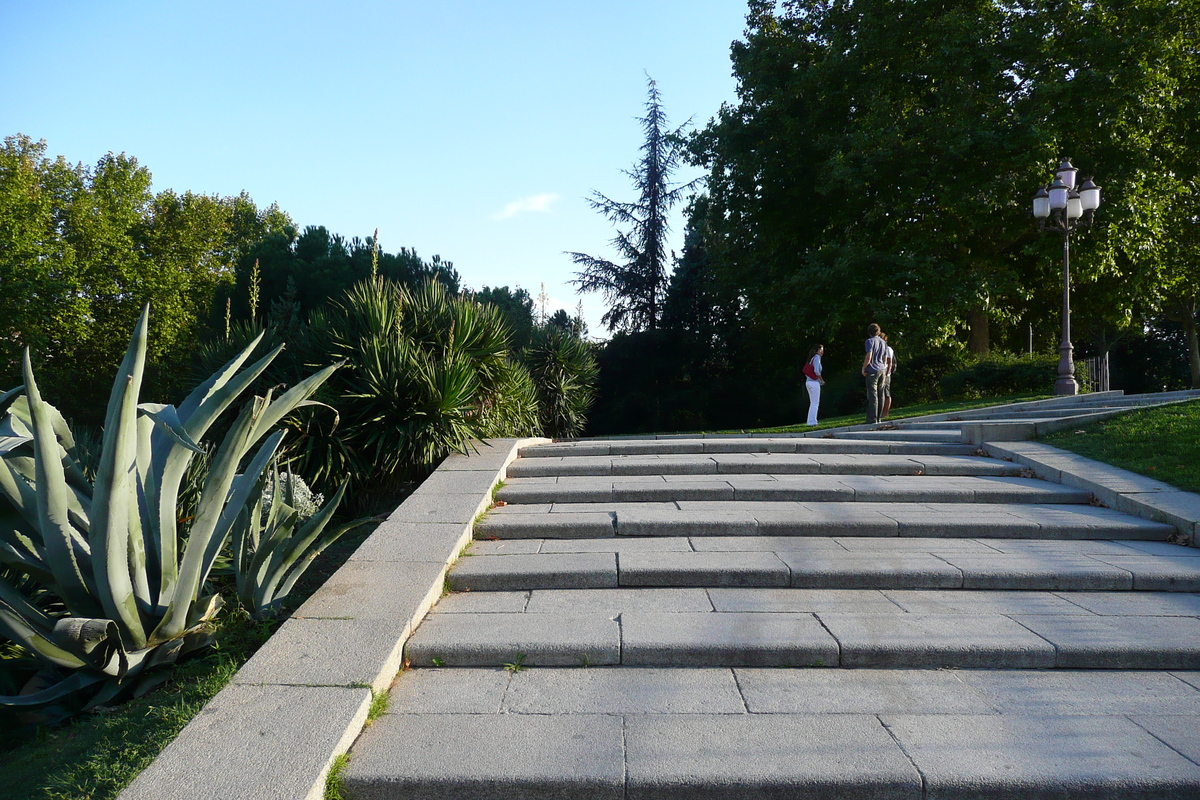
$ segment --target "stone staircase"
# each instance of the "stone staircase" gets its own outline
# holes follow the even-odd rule
[[[342,779],[350,798],[722,798],[1200,798],[1200,550],[1170,543],[1176,528],[1099,507],[1089,492],[1033,478],[1014,463],[985,457],[956,428],[912,425],[902,429],[815,436],[590,440],[525,447],[447,582],[450,589],[404,646],[409,668],[394,683],[390,711],[362,733]]]
[[[986,441],[1009,441],[1034,439],[1056,431],[1107,419],[1135,409],[1190,401],[1200,398],[1200,390],[1191,390],[1131,395],[1116,390],[1111,391],[986,407],[968,411],[951,412],[897,420],[881,426],[858,425],[836,430],[833,434],[840,438],[881,439],[887,441],[924,441],[982,443]],[[827,435],[823,431],[804,435]]]

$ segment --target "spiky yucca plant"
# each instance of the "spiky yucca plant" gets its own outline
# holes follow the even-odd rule
[[[434,279],[415,289],[381,279],[360,282],[329,308],[315,312],[310,319],[310,354],[346,359],[348,367],[326,386],[321,395],[337,407],[340,417],[336,431],[324,420],[306,427],[294,453],[305,474],[320,479],[323,489],[330,475],[368,476],[375,487],[422,478],[446,454],[464,451],[474,437],[532,434],[536,428],[535,406],[525,369],[511,360],[507,326],[497,308],[451,294]]]
[[[27,350],[24,361],[24,394],[0,396],[0,410],[8,406],[0,425],[0,560],[41,584],[61,601],[61,609],[52,614],[7,580],[0,580],[0,631],[56,672],[61,679],[47,688],[27,695],[0,697],[0,704],[30,707],[45,705],[85,689],[91,693],[90,705],[105,703],[153,678],[145,673],[211,641],[211,623],[222,602],[220,596],[203,594],[210,571],[255,492],[261,493],[262,476],[275,457],[284,433],[274,429],[286,414],[303,405],[340,365],[329,366],[274,399],[271,391],[246,403],[212,456],[192,516],[180,521],[179,494],[189,467],[211,425],[269,365],[279,347],[244,369],[257,340],[189,395],[180,406],[138,403],[145,363],[149,308],[140,318],[114,384],[104,428],[102,448],[93,480],[80,468],[76,444],[63,417],[40,395]]]
[[[594,400],[598,369],[597,361],[586,343],[578,337],[547,325],[536,332],[530,345],[521,354],[536,387],[540,425],[543,435],[554,438],[566,438],[579,435],[585,427],[587,414]]]

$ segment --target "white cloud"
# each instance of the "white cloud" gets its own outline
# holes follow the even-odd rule
[[[525,212],[549,213],[551,204],[559,199],[559,194],[547,193],[522,198],[508,204],[502,212],[494,216],[495,220],[499,221],[508,219]]]

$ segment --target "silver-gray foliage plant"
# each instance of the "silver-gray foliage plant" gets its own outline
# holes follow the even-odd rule
[[[205,594],[208,578],[227,543],[233,546],[240,596],[261,600],[251,611],[267,614],[321,549],[346,528],[323,532],[346,487],[324,508],[303,522],[281,492],[270,505],[269,526],[248,524],[262,519],[263,486],[284,434],[274,429],[284,416],[303,405],[340,365],[329,366],[276,397],[270,391],[245,403],[220,444],[213,449],[193,515],[180,520],[180,487],[207,431],[279,354],[278,347],[243,369],[259,340],[255,341],[176,406],[138,402],[146,356],[149,308],[140,318],[114,384],[104,427],[102,449],[93,481],[84,474],[73,435],[61,414],[41,397],[26,350],[23,365],[25,385],[0,396],[0,562],[46,587],[55,602],[37,602],[11,582],[0,579],[0,633],[23,647],[62,678],[48,688],[25,695],[0,697],[0,705],[40,707],[86,689],[93,706],[136,691],[154,681],[146,673],[210,642],[221,596]]]

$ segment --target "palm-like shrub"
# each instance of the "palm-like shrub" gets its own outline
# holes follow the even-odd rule
[[[9,581],[0,579],[0,631],[64,678],[45,689],[25,696],[0,698],[2,705],[39,706],[87,688],[95,705],[138,688],[148,671],[209,642],[221,597],[204,593],[209,574],[252,499],[261,495],[263,475],[275,457],[284,433],[273,429],[285,416],[304,403],[338,368],[330,365],[276,398],[269,392],[246,403],[211,456],[192,512],[181,520],[180,491],[205,433],[272,361],[278,348],[244,369],[257,340],[189,395],[180,406],[138,403],[145,363],[149,309],[141,316],[117,376],[107,410],[100,456],[92,479],[82,470],[76,443],[62,415],[42,398],[26,352],[24,362],[25,393],[0,396],[0,410],[8,409],[0,423],[0,561],[43,586],[57,599],[52,609]]]
[[[544,435],[554,438],[567,438],[579,435],[584,429],[587,414],[594,400],[598,369],[597,362],[586,343],[576,336],[552,326],[546,326],[536,332],[530,345],[522,354],[533,380],[538,398],[539,425]]]
[[[449,293],[443,285],[432,280],[415,289],[378,279],[361,282],[330,308],[315,312],[310,319],[307,351],[313,363],[322,357],[344,359],[348,367],[326,386],[320,397],[337,407],[340,417],[336,429],[323,420],[305,420],[294,453],[303,471],[327,487],[330,477],[349,474],[370,482],[374,489],[418,479],[450,452],[464,452],[474,437],[533,434],[536,430],[536,409],[531,384],[522,367],[509,359],[508,329],[498,309]]]

